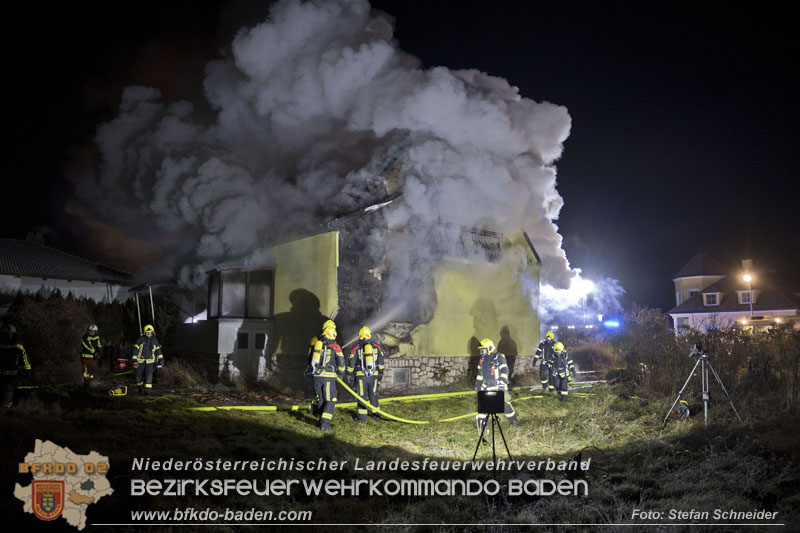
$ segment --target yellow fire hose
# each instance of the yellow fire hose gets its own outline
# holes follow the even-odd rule
[[[477,415],[476,411],[444,419],[430,421],[408,420],[385,412],[373,406],[349,387],[343,380],[337,377],[337,382],[371,411],[389,419],[404,423],[421,425],[439,422],[450,422]],[[206,407],[188,407],[183,410],[196,411],[236,410],[257,411],[294,411],[309,410],[309,405],[277,406],[228,406]],[[381,403],[388,403],[394,401],[415,401],[477,394],[475,391],[464,391],[460,392],[426,394],[411,396],[382,398]],[[509,403],[536,398],[545,398],[541,395],[534,395],[510,400]],[[355,407],[359,402],[340,403],[336,405],[341,408]],[[588,393],[576,393],[582,395]]]

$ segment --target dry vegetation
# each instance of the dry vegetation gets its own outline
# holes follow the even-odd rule
[[[778,510],[780,522],[792,527],[800,524],[800,449],[797,434],[789,429],[800,423],[798,408],[798,332],[782,328],[766,336],[741,338],[730,332],[676,339],[660,313],[644,309],[629,317],[627,329],[607,342],[584,342],[586,357],[619,366],[608,374],[614,385],[574,395],[567,405],[521,387],[513,392],[521,424],[503,428],[515,459],[568,459],[578,456],[593,460],[586,476],[590,489],[589,498],[524,496],[399,498],[395,497],[282,497],[196,498],[130,497],[128,491],[133,457],[196,459],[326,458],[350,461],[393,458],[455,460],[470,459],[478,439],[473,418],[428,425],[411,425],[389,422],[358,424],[353,409],[337,409],[332,434],[321,434],[308,412],[184,411],[182,407],[201,404],[283,404],[309,401],[309,389],[298,399],[250,386],[246,391],[208,382],[208,375],[186,360],[171,362],[156,387],[157,397],[110,398],[100,386],[85,396],[76,387],[45,386],[24,394],[16,407],[3,413],[0,444],[9,460],[2,463],[3,487],[30,481],[15,473],[15,465],[31,448],[35,439],[49,439],[82,454],[94,449],[111,457],[114,495],[89,509],[90,523],[121,521],[120,510],[218,507],[313,510],[316,523],[451,524],[569,524],[573,523],[630,524],[632,509]],[[702,340],[745,422],[739,422],[712,380],[711,424],[704,429],[702,415],[663,424],[663,419],[693,365],[688,346]],[[458,397],[445,400],[385,403],[386,410],[403,418],[434,421],[474,410],[474,397]],[[458,477],[464,474],[355,472],[351,469],[343,472],[234,474],[234,477]],[[20,517],[19,502],[7,497],[1,505],[5,516]],[[725,531],[736,526],[669,527],[669,531]],[[420,528],[439,531],[483,531],[483,526],[436,526]],[[699,377],[687,390],[686,398],[695,406],[699,401]],[[565,474],[525,472],[511,475],[560,479]],[[628,526],[605,526],[602,531],[632,531]],[[547,526],[546,530],[571,531],[571,526]],[[483,445],[478,456],[488,459],[490,451]],[[36,519],[25,517],[22,525],[37,525]],[[166,477],[160,471],[135,476]],[[482,479],[492,474],[480,472],[469,475]],[[228,477],[220,472],[210,472],[207,477]],[[396,530],[421,530],[407,525]]]

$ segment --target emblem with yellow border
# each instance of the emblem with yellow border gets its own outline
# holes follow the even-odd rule
[[[65,483],[63,480],[55,481],[38,481],[34,480],[32,483],[32,495],[33,493],[32,505],[35,516],[42,520],[49,521],[57,519],[62,513],[64,509],[65,487]]]

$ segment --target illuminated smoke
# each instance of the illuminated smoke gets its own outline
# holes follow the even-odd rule
[[[105,219],[164,249],[163,258],[146,272],[147,276],[174,275],[185,285],[202,285],[207,269],[222,263],[263,264],[269,260],[269,246],[320,227],[325,221],[385,198],[382,173],[397,170],[403,195],[383,215],[390,227],[402,229],[391,242],[392,281],[402,287],[428,258],[431,229],[447,224],[511,233],[526,229],[543,260],[542,284],[567,290],[578,275],[568,264],[555,223],[563,202],[557,191],[555,162],[560,156],[572,123],[565,107],[522,97],[506,80],[473,70],[422,69],[417,59],[397,49],[389,17],[371,10],[367,0],[309,1],[288,0],[274,4],[267,21],[238,33],[226,56],[208,63],[204,83],[205,105],[163,101],[157,88],[129,87],[124,92],[118,117],[100,127],[96,138],[102,162],[95,173],[78,181],[79,197]],[[209,105],[213,113],[199,111]]]

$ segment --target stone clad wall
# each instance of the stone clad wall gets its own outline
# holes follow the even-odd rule
[[[453,356],[449,357],[385,357],[385,378],[381,383],[381,391],[394,391],[436,388],[459,381],[466,377],[470,384],[474,383],[478,361],[478,357]],[[264,357],[260,368],[258,380],[266,380],[272,377],[277,378],[283,384],[301,388],[309,386],[304,374],[306,361],[303,357],[272,354],[270,357]],[[231,354],[218,354],[218,376],[235,382],[241,374],[236,368]],[[508,359],[512,377],[539,371],[532,368],[531,363],[534,356],[518,356]],[[393,372],[408,370],[408,382],[399,384],[395,383]]]
[[[385,378],[382,382],[383,391],[401,388],[407,388],[411,389],[441,386],[456,382],[466,377],[470,380],[474,380],[478,361],[477,357],[455,356],[451,357],[391,357],[385,359]],[[533,356],[517,356],[508,361],[512,376],[530,373],[534,370],[531,365]],[[395,371],[403,371],[408,369],[408,382],[399,385],[393,375]]]

